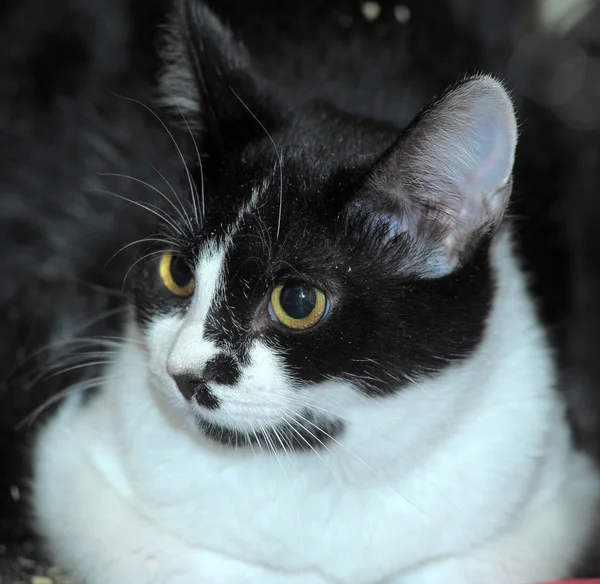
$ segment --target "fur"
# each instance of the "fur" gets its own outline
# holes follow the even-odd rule
[[[553,36],[538,2],[407,2],[403,22],[394,17],[395,2],[382,1],[380,16],[367,21],[356,3],[310,0],[282,5],[275,0],[213,2],[216,16],[192,2],[172,20],[163,50],[162,100],[154,101],[154,36],[166,2],[63,2],[47,17],[44,2],[3,3],[1,126],[6,135],[0,213],[3,283],[0,298],[5,341],[1,348],[2,496],[18,481],[10,461],[21,453],[24,415],[71,395],[37,439],[32,501],[39,528],[55,557],[85,582],[235,582],[462,582],[485,580],[511,583],[572,574],[591,541],[598,486],[590,455],[598,457],[600,443],[596,346],[594,188],[598,181],[597,137],[577,130],[594,129],[596,104],[560,66],[564,55],[593,55],[593,33],[581,41]],[[450,118],[424,135],[446,164],[426,165],[405,184],[408,136],[428,114],[409,124],[428,99],[482,68],[509,82],[521,121],[510,208],[504,208],[511,189],[511,131],[484,176],[490,199],[469,188],[469,164],[485,168],[487,138],[510,126],[511,110],[484,105],[484,117],[470,109],[463,125]],[[273,282],[299,269],[329,294],[329,316],[303,340],[273,323],[264,297]],[[163,249],[176,249],[196,272],[198,289],[191,303],[169,296],[157,278],[157,260]],[[419,179],[427,168],[440,191],[420,190]],[[474,121],[481,143],[460,132]],[[272,423],[294,414],[293,429]],[[450,146],[459,131],[463,147]],[[116,171],[135,180],[105,176]]]
[[[144,342],[133,326],[126,348],[109,373],[113,379],[88,409],[79,409],[76,397],[42,433],[37,454],[36,511],[55,555],[74,570],[75,575],[85,582],[157,581],[172,582],[315,582],[474,583],[486,580],[502,583],[534,582],[568,574],[593,525],[591,512],[598,504],[598,476],[587,459],[573,454],[563,406],[553,385],[555,375],[551,355],[526,292],[524,279],[511,255],[509,236],[504,232],[492,252],[501,282],[485,339],[471,358],[451,367],[435,379],[425,380],[382,402],[352,394],[346,384],[332,383],[319,388],[318,406],[343,415],[347,426],[343,438],[317,453],[275,455],[263,447],[251,452],[223,449],[198,433],[196,424],[180,415],[186,405],[163,371],[168,349],[183,323],[177,318],[158,322]],[[250,409],[220,412],[219,416],[265,416],[286,406],[283,397],[271,396],[263,414],[254,398]],[[145,363],[155,363],[161,377],[157,384],[155,370]],[[274,375],[272,367],[265,366],[261,375]]]
[[[70,397],[37,440],[32,500],[39,527],[55,556],[84,582],[233,582],[472,583],[484,581],[513,584],[570,576],[593,539],[600,498],[600,478],[591,460],[574,447],[555,359],[512,244],[512,225],[504,216],[511,188],[517,130],[511,102],[499,81],[479,75],[455,84],[423,110],[406,129],[346,113],[301,92],[296,94],[269,81],[254,67],[246,50],[207,8],[193,0],[181,2],[172,25],[170,66],[185,69],[165,74],[178,91],[193,90],[171,100],[190,133],[188,164],[182,177],[189,187],[187,200],[177,200],[163,224],[158,249],[140,260],[131,272],[132,309],[123,345],[107,370],[100,392],[90,400]],[[268,295],[276,283],[297,278],[324,291],[329,310],[309,331],[290,331],[275,319]],[[187,263],[197,282],[193,296],[183,299],[164,288],[158,268],[165,245]]]

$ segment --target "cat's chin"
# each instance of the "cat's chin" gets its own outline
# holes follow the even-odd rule
[[[308,411],[293,420],[284,421],[264,427],[257,424],[256,428],[252,430],[233,428],[229,426],[209,420],[201,416],[195,416],[195,421],[197,426],[207,438],[218,444],[233,448],[248,448],[254,450],[269,452],[276,451],[314,451],[326,448],[329,443],[336,441],[338,436],[343,432],[344,426],[341,420],[318,417]]]

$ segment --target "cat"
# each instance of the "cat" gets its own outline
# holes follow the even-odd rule
[[[35,450],[32,504],[37,524],[54,557],[82,582],[278,582],[327,583],[532,582],[570,575],[594,537],[600,482],[593,460],[574,447],[550,339],[536,310],[515,242],[514,222],[508,215],[518,131],[512,100],[498,79],[481,74],[460,79],[429,104],[405,128],[412,106],[403,106],[394,120],[392,95],[369,114],[365,91],[355,100],[336,91],[338,105],[319,100],[308,91],[274,83],[254,66],[246,49],[207,7],[193,0],[178,3],[165,56],[164,97],[187,147],[180,193],[174,193],[155,248],[141,256],[127,277],[132,303],[123,341],[96,394],[73,393],[39,433]]]

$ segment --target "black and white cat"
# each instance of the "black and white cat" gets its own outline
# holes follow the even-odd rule
[[[507,213],[518,132],[511,99],[499,81],[484,75],[462,79],[424,109],[406,129],[345,112],[290,87],[277,87],[254,68],[244,48],[209,10],[192,0],[181,3],[172,25],[164,97],[190,138],[188,163],[154,249],[137,263],[128,277],[133,300],[124,343],[104,373],[104,383],[93,396],[71,395],[39,434],[35,455],[33,505],[39,528],[56,559],[85,584],[163,583],[450,584],[522,584],[568,576],[592,542],[600,494],[600,476],[589,459],[574,449],[556,364],[514,247]]]

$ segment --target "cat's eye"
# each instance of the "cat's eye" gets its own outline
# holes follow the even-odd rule
[[[166,288],[174,295],[185,298],[191,296],[195,289],[195,279],[192,271],[182,257],[167,250],[161,257],[159,269],[161,279]]]
[[[317,324],[327,313],[329,306],[329,301],[323,292],[314,286],[299,280],[289,280],[276,286],[272,291],[269,306],[269,312],[272,318],[290,329],[299,330],[305,330]]]

